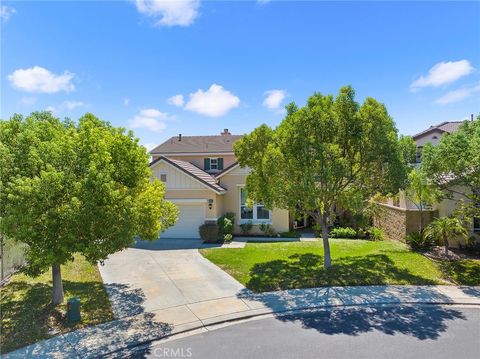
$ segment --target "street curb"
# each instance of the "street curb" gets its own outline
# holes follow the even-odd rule
[[[258,308],[243,312],[246,314],[233,318],[220,320],[204,324],[201,319],[202,325],[193,326],[187,329],[177,331],[173,330],[170,334],[152,339],[143,341],[136,344],[132,344],[113,351],[100,354],[103,356],[107,356],[127,350],[144,346],[154,342],[195,331],[200,329],[204,329],[208,330],[208,327],[229,323],[239,322],[261,316],[275,314],[284,315],[301,313],[307,311],[334,308],[362,307],[373,306],[382,306],[421,305],[446,305],[450,306],[454,305],[461,306],[480,306],[480,302],[473,303],[469,302],[417,302],[408,301],[404,302],[387,302],[367,303],[345,304],[333,304],[308,307],[285,310],[273,311],[275,310],[268,310],[262,313],[252,314],[247,314],[249,312],[254,311],[258,311]]]

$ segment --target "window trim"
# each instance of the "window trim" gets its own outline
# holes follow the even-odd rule
[[[258,219],[257,216],[257,206],[259,205],[265,208],[266,207],[262,204],[255,203],[252,207],[252,218],[250,219],[242,219],[241,216],[242,203],[241,196],[242,190],[244,190],[244,185],[240,186],[238,186],[238,197],[239,203],[238,201],[239,215],[239,224],[242,224],[250,222],[255,225],[258,224],[272,224],[272,219],[273,215],[272,210],[268,210],[269,214],[269,219]]]

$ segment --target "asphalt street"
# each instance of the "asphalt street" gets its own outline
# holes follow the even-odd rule
[[[271,359],[288,358],[341,358],[395,359],[399,358],[472,359],[480,359],[480,307],[419,305],[415,306],[391,306],[333,308],[247,321],[176,339],[159,342],[120,353],[115,353],[111,357],[146,358],[204,358],[208,359],[251,358]]]

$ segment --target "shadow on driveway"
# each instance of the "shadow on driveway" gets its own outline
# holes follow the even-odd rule
[[[152,250],[180,250],[193,249],[210,248],[219,247],[222,245],[219,243],[205,243],[200,239],[194,239],[172,238],[161,238],[155,241],[144,241],[138,240],[133,248],[139,249]]]

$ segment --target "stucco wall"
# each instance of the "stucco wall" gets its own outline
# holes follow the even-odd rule
[[[230,212],[235,213],[235,233],[238,234],[242,232],[239,226],[240,219],[239,206],[240,196],[239,192],[241,187],[245,184],[245,171],[239,168],[238,170],[234,170],[220,178],[220,185],[227,189],[227,193],[223,195],[223,213]],[[277,209],[272,209],[272,226],[276,232],[284,232],[289,230],[289,213],[287,210]],[[254,225],[250,234],[261,234],[260,225]]]

